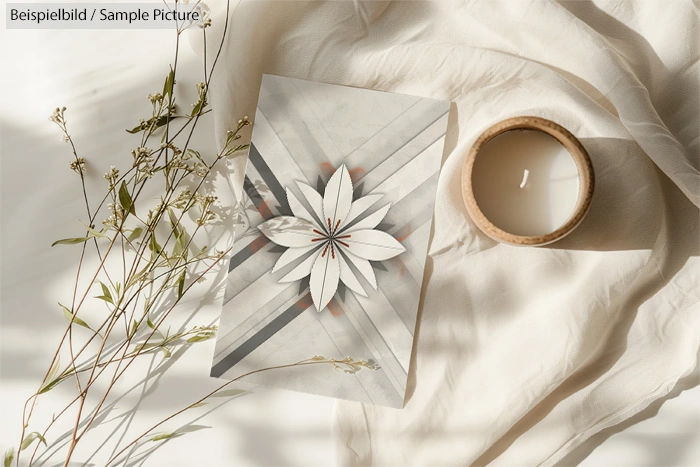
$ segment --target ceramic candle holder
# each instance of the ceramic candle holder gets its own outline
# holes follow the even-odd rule
[[[579,141],[566,129],[554,122],[538,117],[525,116],[512,118],[498,123],[486,130],[475,142],[468,155],[463,169],[462,188],[464,201],[470,215],[480,230],[497,241],[513,245],[528,246],[539,246],[549,244],[562,238],[571,232],[583,219],[590,208],[594,187],[594,176],[593,169],[589,156]],[[475,171],[475,162],[486,145],[496,137],[505,133],[518,130],[527,130],[545,133],[558,141],[573,159],[578,176],[578,193],[574,202],[572,192],[571,212],[560,225],[550,232],[527,235],[509,232],[498,226],[483,213],[476,199],[483,199],[483,194],[475,195],[474,178],[484,174],[478,174],[478,167],[484,165],[482,160]],[[522,182],[518,186],[522,188],[527,186],[530,170],[524,170]],[[495,176],[496,183],[488,188],[493,191],[500,189],[498,183],[504,183]],[[512,180],[507,188],[513,193]],[[533,162],[533,154],[528,154],[529,160]],[[552,198],[549,204],[560,201]],[[488,175],[493,178],[493,167]],[[519,157],[517,152],[509,157]],[[493,206],[489,206],[489,211],[493,213]],[[541,209],[548,209],[544,205]],[[534,160],[533,165],[538,166]],[[513,227],[514,231],[520,230]],[[521,219],[523,214],[519,212]],[[482,156],[488,157],[487,153]]]

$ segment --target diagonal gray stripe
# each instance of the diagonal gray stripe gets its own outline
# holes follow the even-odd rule
[[[236,268],[239,266],[249,258],[256,252],[260,250],[263,246],[267,245],[271,241],[263,235],[259,235],[261,236],[257,237],[245,247],[234,255],[230,260],[228,272],[232,272]]]
[[[256,238],[245,247],[232,256],[229,264],[228,273],[232,271],[250,257],[263,246],[267,244],[269,241],[266,237],[262,236]],[[249,176],[245,176],[244,181],[244,190],[255,206],[255,207],[259,209],[264,200],[248,177]],[[266,216],[261,211],[261,215]]]
[[[292,214],[287,203],[286,193],[272,173],[253,144],[250,145],[250,158],[266,184],[277,200],[280,205],[280,215],[286,215]],[[255,239],[231,258],[228,269],[229,273],[250,257],[263,246],[270,241],[263,235],[263,239],[257,238]],[[247,175],[244,177],[244,190],[255,206],[259,210],[264,200]],[[267,212],[260,212],[265,219]]]
[[[264,200],[256,188],[247,175],[246,175],[244,179],[244,190],[247,195],[253,203],[255,207],[259,209],[260,206]]]
[[[279,206],[280,215],[291,215],[291,210],[289,207],[285,190],[280,184],[275,176],[253,143],[251,143],[249,153],[249,158],[267,186],[276,199]]]
[[[311,296],[307,293],[304,297],[291,306],[233,351],[212,367],[210,374],[213,377],[220,377],[227,371],[256,349],[295,318],[308,308],[311,304]]]

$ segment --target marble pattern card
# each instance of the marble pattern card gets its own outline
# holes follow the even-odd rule
[[[403,404],[449,109],[449,102],[419,97],[264,75],[255,117],[242,198],[238,203],[239,224],[235,237],[211,376],[229,379],[254,370],[322,357],[369,362],[357,371],[348,365],[318,364],[300,365],[261,372],[246,378],[247,382],[398,408]]]

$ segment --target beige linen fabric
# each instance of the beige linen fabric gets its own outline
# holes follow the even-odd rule
[[[219,139],[244,113],[252,117],[262,72],[453,101],[437,201],[405,408],[397,410],[339,401],[335,421],[340,465],[552,465],[593,434],[629,417],[669,392],[677,380],[694,369],[700,336],[699,211],[700,202],[698,92],[698,9],[692,1],[559,1],[540,0],[497,2],[342,2],[246,1],[232,4],[228,36],[211,90]],[[519,248],[496,243],[477,230],[465,211],[461,196],[461,170],[467,150],[482,131],[498,121],[517,115],[536,115],[556,121],[576,135],[591,155],[596,175],[596,190],[589,216],[569,237],[547,248]],[[240,190],[246,160],[234,161],[234,177]],[[220,35],[223,18],[219,4],[212,33]]]

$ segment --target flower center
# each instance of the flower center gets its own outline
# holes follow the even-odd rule
[[[313,231],[318,237],[313,238],[311,242],[324,242],[325,246],[321,256],[324,258],[330,248],[332,258],[335,259],[335,246],[336,242],[348,248],[351,246],[342,240],[351,238],[351,234],[342,235],[338,235],[338,229],[342,222],[339,218],[333,227],[331,218],[327,218],[328,232],[323,232],[314,228]]]

